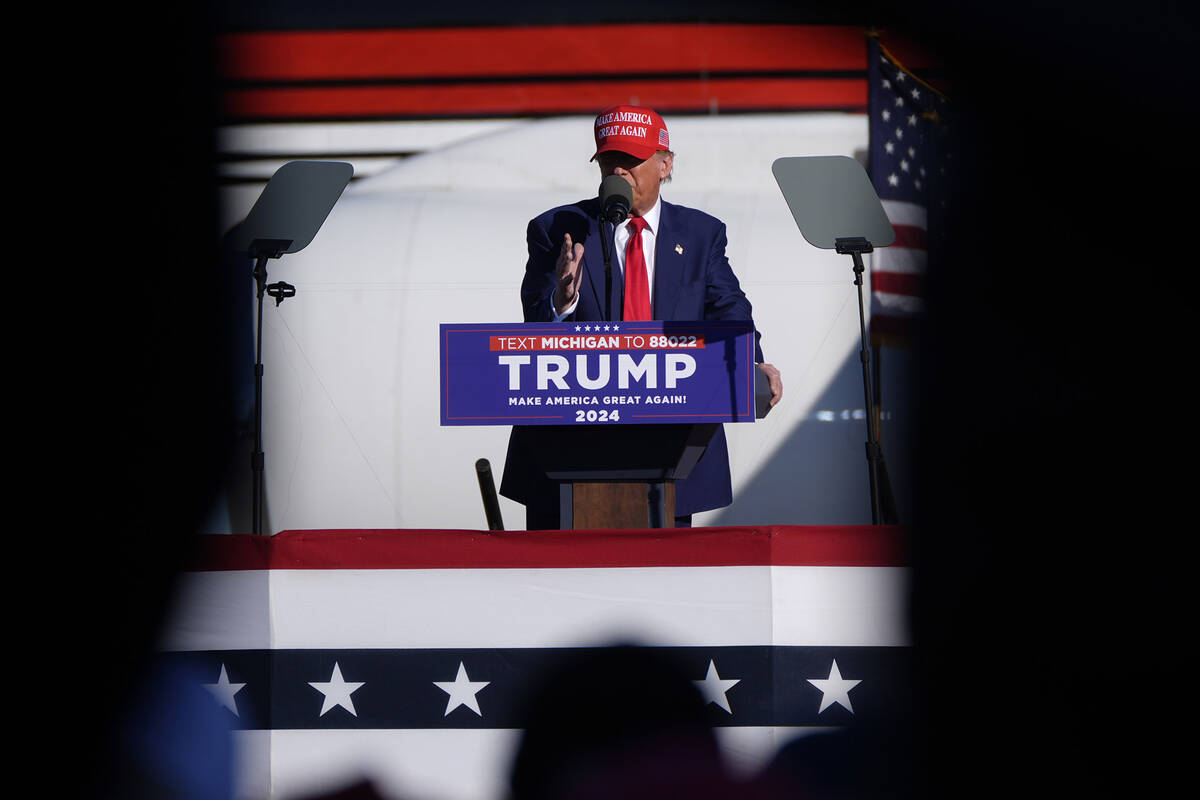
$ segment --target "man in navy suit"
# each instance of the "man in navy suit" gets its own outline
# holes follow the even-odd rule
[[[671,179],[673,156],[665,123],[653,109],[620,104],[599,113],[594,124],[596,151],[592,159],[598,162],[602,179],[615,174],[630,184],[633,200],[629,217],[615,228],[610,281],[606,279],[599,227],[599,197],[548,210],[530,222],[527,231],[529,257],[521,290],[525,322],[647,319],[675,321],[718,320],[751,320],[751,306],[727,260],[725,224],[706,213],[662,201],[659,187]],[[500,493],[527,506],[527,529],[559,528],[556,486],[536,470],[528,439],[518,426],[511,436]],[[690,525],[692,513],[722,507],[732,503],[731,481],[724,430],[720,427],[687,479],[676,482],[676,525]],[[756,361],[769,379],[773,406],[783,396],[780,372],[765,361],[756,342]],[[606,283],[612,286],[605,300]]]

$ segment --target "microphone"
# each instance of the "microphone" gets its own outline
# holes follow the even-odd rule
[[[628,182],[617,175],[609,175],[602,180],[599,190],[599,195],[601,203],[601,219],[606,220],[615,225],[619,224],[626,219],[632,207],[632,189]]]

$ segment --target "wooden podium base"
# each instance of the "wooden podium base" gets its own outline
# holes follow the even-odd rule
[[[674,527],[675,513],[675,487],[673,481],[654,482],[607,482],[578,481],[563,485],[563,490],[571,495],[570,512],[572,519],[568,522],[565,515],[561,524],[568,529],[636,529]],[[663,496],[659,505],[659,493]]]

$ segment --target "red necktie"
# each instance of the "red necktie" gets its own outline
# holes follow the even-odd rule
[[[627,245],[624,275],[625,283],[623,313],[623,320],[652,320],[652,315],[647,270],[642,243],[641,231],[647,227],[647,221],[641,217],[630,217],[629,224],[632,234]]]

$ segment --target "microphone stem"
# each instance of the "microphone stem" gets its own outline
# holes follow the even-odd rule
[[[605,278],[605,320],[611,320],[612,285],[611,264],[611,252],[604,231],[604,221],[603,216],[598,224],[598,232],[600,237],[604,262]],[[615,247],[615,226],[613,226],[614,245]]]
[[[612,252],[615,248],[615,230],[617,225],[628,217],[633,200],[631,187],[624,179],[616,175],[609,175],[602,180],[599,191],[600,204],[598,225],[604,261],[605,277],[605,290],[604,313],[605,320],[613,320],[612,297],[613,293],[611,260]],[[614,247],[610,248],[604,230],[604,221],[610,222]]]

